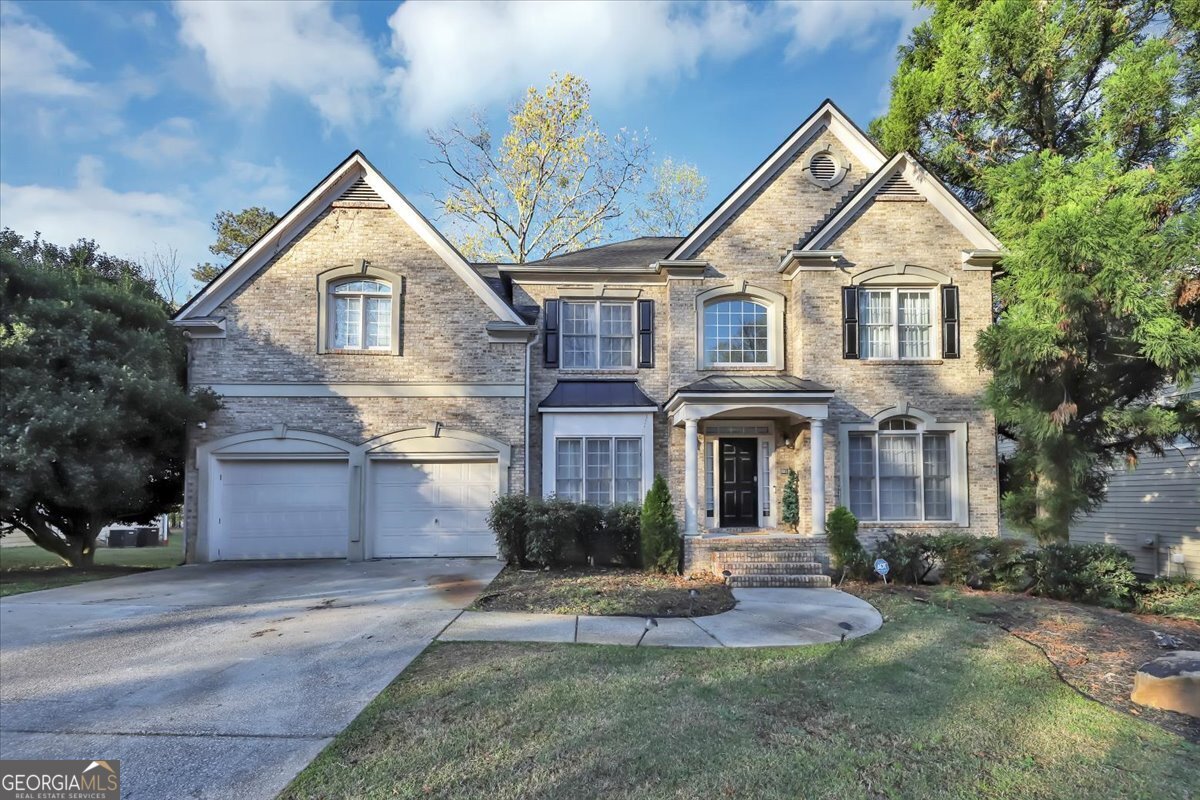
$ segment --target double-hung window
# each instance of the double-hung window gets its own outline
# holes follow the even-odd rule
[[[858,293],[861,359],[928,359],[934,355],[934,329],[933,290],[927,289],[891,288],[869,289],[864,288]]]
[[[339,283],[333,286],[330,293],[330,309],[332,320],[330,346],[338,350],[389,351],[392,346],[392,289],[386,282],[368,279],[356,279]]]
[[[847,466],[850,510],[861,520],[890,522],[897,521],[951,521],[953,516],[951,457],[951,432],[926,431],[910,418],[891,418],[880,423],[877,431],[850,433],[848,440]]]
[[[608,506],[616,503],[639,502],[643,499],[642,486],[642,439],[634,437],[581,437],[577,438],[558,438],[555,443],[555,493],[558,497],[576,502],[586,502],[601,506]]]
[[[597,301],[563,301],[561,308],[561,364],[564,369],[609,369],[630,368],[634,367],[634,317],[632,303]]]

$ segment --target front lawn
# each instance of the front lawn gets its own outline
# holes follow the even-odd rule
[[[723,581],[714,577],[691,579],[618,568],[571,568],[544,570],[522,570],[507,566],[478,598],[470,610],[483,611],[515,611],[537,613],[673,617],[710,615],[729,610],[735,605],[732,593]],[[688,592],[695,589],[698,595],[693,599]]]
[[[888,621],[878,633],[840,645],[746,650],[703,650],[494,643],[438,643],[430,647],[347,728],[283,793],[283,798],[488,797],[493,799],[542,797],[671,798],[722,797],[793,798],[1072,798],[1194,798],[1200,795],[1200,747],[1175,734],[1089,700],[1062,682],[1041,651],[994,625],[981,624],[954,610],[884,593],[875,599]]]
[[[7,546],[0,549],[0,596],[29,592],[179,565],[183,559],[183,537],[181,533],[172,536],[167,545],[159,547],[131,548],[97,548],[94,567],[84,570],[76,570],[64,565],[56,555],[37,546]],[[15,533],[10,536],[24,535]]]

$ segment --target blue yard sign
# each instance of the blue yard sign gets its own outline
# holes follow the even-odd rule
[[[890,569],[888,562],[884,559],[880,558],[875,560],[874,565],[874,571],[886,580],[886,577]]]

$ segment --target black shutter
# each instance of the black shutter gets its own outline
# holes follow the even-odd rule
[[[960,344],[959,295],[958,286],[944,286],[941,288],[942,308],[943,347],[943,358],[961,358]]]
[[[843,315],[843,359],[859,359],[859,328],[858,291],[857,287],[851,286],[843,288],[842,293]]]
[[[638,320],[638,368],[652,368],[654,364],[654,300],[637,300]]]
[[[559,301],[554,299],[547,299],[544,303],[543,327],[544,331],[544,364],[549,367],[557,367],[559,362]]]

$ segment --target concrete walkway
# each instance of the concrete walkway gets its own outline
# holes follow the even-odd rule
[[[876,608],[858,598],[835,589],[736,589],[733,593],[738,605],[732,610],[712,616],[689,618],[660,618],[645,636],[643,646],[688,647],[748,647],[793,646],[829,643],[870,634],[880,628],[883,620]],[[645,617],[635,617],[535,614],[507,612],[463,612],[438,638],[445,641],[499,641],[635,645],[645,629]]]

